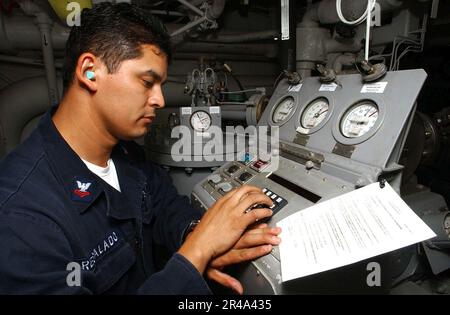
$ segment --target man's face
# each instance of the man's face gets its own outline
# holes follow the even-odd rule
[[[136,59],[128,60],[123,61],[116,73],[103,75],[104,79],[99,81],[98,89],[94,96],[95,100],[95,104],[98,116],[108,132],[117,139],[124,140],[129,140],[141,137],[147,132],[147,127],[155,119],[155,109],[164,107],[164,100],[162,92],[162,85],[165,81],[167,76],[167,57],[157,46],[151,45],[141,45],[142,56]],[[107,72],[106,67],[101,71]]]

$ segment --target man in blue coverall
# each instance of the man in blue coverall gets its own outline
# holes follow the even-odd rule
[[[31,136],[0,163],[0,294],[100,294],[105,293],[128,294],[211,294],[203,275],[242,294],[242,285],[222,269],[228,265],[256,258],[269,253],[273,245],[279,244],[279,229],[260,225],[255,226],[255,222],[273,214],[267,208],[244,211],[255,204],[273,205],[271,200],[256,187],[244,186],[229,193],[217,202],[203,215],[191,207],[186,197],[179,196],[164,170],[143,160],[138,146],[131,141],[144,135],[155,116],[155,110],[165,106],[161,88],[166,79],[170,53],[169,37],[161,23],[132,5],[103,3],[82,13],[81,25],[72,29],[67,45],[64,79],[64,97],[60,104],[47,113]],[[69,282],[70,267],[80,265],[81,282]]]

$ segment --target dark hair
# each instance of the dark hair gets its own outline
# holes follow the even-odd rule
[[[115,73],[118,69],[122,61],[138,58],[142,54],[140,46],[144,44],[151,44],[156,45],[166,54],[169,62],[171,57],[170,37],[161,21],[149,13],[147,13],[137,6],[127,3],[112,4],[107,2],[103,2],[95,6],[91,9],[83,9],[81,16],[81,25],[72,27],[66,46],[65,63],[63,78],[64,92],[66,92],[73,80],[77,61],[81,54],[89,52],[100,58],[105,64],[109,73]]]

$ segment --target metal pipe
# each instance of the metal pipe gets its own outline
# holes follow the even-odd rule
[[[319,4],[317,8],[317,13],[320,23],[325,24],[335,24],[340,22],[336,9],[336,0],[322,0]],[[346,0],[342,2],[342,11],[345,17],[349,20],[353,20],[359,17],[363,14],[367,7],[367,0]],[[378,3],[382,12],[397,9],[401,7],[403,3],[403,0],[377,0],[377,4]]]
[[[176,0],[191,10],[196,13],[200,16],[204,16],[204,12],[202,11],[198,8],[187,1],[185,0]]]
[[[226,54],[249,55],[266,56],[269,58],[273,58],[277,56],[278,50],[278,45],[274,44],[226,44],[204,43],[184,43],[177,47],[176,52],[196,52],[205,54],[206,53],[222,53]]]
[[[12,56],[2,55],[0,55],[0,62],[14,63],[18,64],[34,66],[39,67],[43,67],[45,66],[42,62],[28,58]],[[55,68],[60,69],[63,67],[61,63],[55,63]]]
[[[343,68],[343,66],[350,66],[354,64],[356,59],[356,56],[352,54],[343,54],[336,57],[336,58],[333,63],[332,67],[336,74],[340,74]]]
[[[50,105],[55,105],[59,103],[59,94],[57,85],[56,80],[56,73],[54,61],[53,48],[51,36],[51,32],[52,22],[46,14],[40,14],[36,15],[36,21],[40,29],[41,33],[42,49],[45,68],[47,77],[49,93],[49,99]]]
[[[150,13],[157,15],[161,15],[178,16],[185,16],[185,14],[175,11],[156,10],[155,10],[151,10]]]
[[[268,30],[266,31],[254,32],[243,34],[227,34],[219,35],[213,38],[204,40],[204,42],[227,43],[234,43],[254,41],[269,39],[273,39],[279,35],[279,32],[276,30]]]
[[[15,54],[20,51],[25,50],[33,50],[41,48],[41,37],[39,28],[29,16],[17,16],[7,17],[0,14],[0,53]],[[62,50],[65,48],[65,44],[69,35],[70,29],[59,25],[60,24],[54,24],[51,34],[53,48],[57,50]]]
[[[31,1],[27,0],[20,0],[18,2],[24,12],[28,15],[34,16],[36,24],[37,24],[40,31],[41,39],[41,44],[47,77],[49,95],[49,99],[50,105],[56,105],[59,101],[59,94],[57,85],[56,80],[56,72],[54,64],[53,48],[51,35],[51,31],[53,23],[52,19],[35,3]]]
[[[202,17],[197,19],[187,24],[179,29],[175,31],[171,34],[169,35],[172,37],[179,35],[191,29],[197,25],[202,23],[206,20],[207,20],[206,16],[204,16]]]
[[[221,112],[222,118],[226,120],[240,121],[244,121],[246,120],[246,116],[247,106],[249,105],[241,104],[231,104],[228,102],[223,102],[225,103],[220,103],[221,107]],[[224,104],[229,104],[227,105],[222,105]]]

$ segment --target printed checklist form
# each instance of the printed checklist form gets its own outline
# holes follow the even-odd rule
[[[423,241],[435,237],[435,233],[417,216],[387,182],[383,189],[377,182],[367,186],[310,207],[289,216],[277,223],[282,229],[281,237],[283,242],[279,245],[281,264],[282,278],[283,282],[344,266]]]

